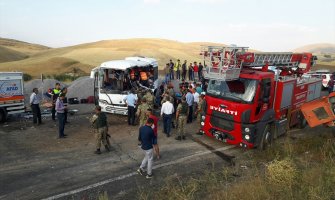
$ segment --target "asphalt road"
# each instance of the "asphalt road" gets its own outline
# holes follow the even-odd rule
[[[31,122],[25,120],[8,122],[2,125],[0,132],[0,150],[1,154],[0,181],[0,199],[36,199],[47,198],[52,196],[66,199],[74,197],[80,199],[85,196],[96,198],[94,191],[100,191],[107,187],[114,188],[108,190],[111,196],[124,195],[136,196],[136,184],[147,183],[144,177],[139,177],[134,173],[138,167],[143,157],[143,153],[137,144],[138,127],[128,126],[125,116],[108,115],[111,127],[109,132],[112,136],[111,140],[113,148],[111,152],[98,155],[93,154],[95,147],[93,132],[88,123],[89,112],[93,109],[93,105],[76,105],[80,112],[70,117],[70,124],[66,125],[65,131],[69,138],[63,139],[57,139],[57,123],[48,119],[44,119],[44,125],[33,127]],[[218,161],[228,165],[227,158],[211,153],[219,150],[227,152],[236,148],[232,146],[228,146],[204,136],[194,134],[196,129],[195,122],[187,127],[187,139],[183,141],[177,141],[172,137],[168,138],[159,131],[159,142],[162,158],[155,161],[155,165],[153,182],[160,182],[166,175],[177,173],[177,174],[190,173],[203,169],[200,163],[204,164]],[[90,186],[108,180],[105,184]],[[186,169],[180,166],[190,166]],[[203,144],[199,143],[200,136]]]

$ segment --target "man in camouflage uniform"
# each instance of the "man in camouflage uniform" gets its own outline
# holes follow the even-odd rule
[[[147,90],[146,94],[142,97],[145,98],[150,109],[153,109],[154,101],[154,96],[152,95],[150,90]]]
[[[139,119],[139,126],[141,127],[145,125],[148,118],[147,114],[146,116],[147,111],[149,108],[149,106],[148,106],[146,98],[143,97],[142,100],[141,104],[138,106],[136,114]]]
[[[167,101],[167,97],[169,97],[171,103],[173,104],[174,100],[175,99],[171,96],[170,96],[168,92],[165,92],[163,95],[162,104],[166,102]]]
[[[179,104],[177,108],[176,117],[176,119],[178,123],[178,136],[174,139],[178,140],[185,139],[185,127],[187,119],[188,110],[188,106],[186,102],[186,98],[184,97],[182,97],[182,101]]]
[[[106,151],[110,151],[110,145],[108,141],[107,143],[108,138],[107,137],[108,132],[107,115],[106,117],[105,113],[101,112],[101,108],[100,106],[96,106],[95,111],[96,114],[90,119],[90,121],[96,130],[96,151],[93,153],[97,154],[101,154],[100,148],[101,146],[101,142],[105,147]]]
[[[204,97],[205,99],[205,94],[203,93],[201,93],[199,100],[198,108],[197,109],[195,115],[196,113],[197,118],[197,122],[199,126],[199,132],[196,134],[201,135],[203,134],[200,132],[201,126],[201,119],[203,115],[204,117],[205,113],[205,101]]]

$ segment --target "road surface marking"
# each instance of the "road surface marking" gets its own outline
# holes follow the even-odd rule
[[[137,172],[131,172],[131,173],[123,175],[109,179],[93,184],[80,188],[70,191],[56,195],[43,199],[41,200],[51,200],[75,194],[104,185],[110,183],[127,178],[133,176],[137,174]],[[230,149],[235,148],[234,144],[226,147],[219,148],[211,151],[209,150],[198,153],[188,156],[180,158],[176,160],[156,165],[153,166],[153,169],[156,169],[171,165],[177,164],[185,161],[191,158],[204,155],[209,154],[213,152],[222,151]]]

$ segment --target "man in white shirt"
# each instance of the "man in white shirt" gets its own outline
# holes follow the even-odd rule
[[[34,87],[33,92],[30,97],[30,103],[33,114],[33,123],[39,125],[42,123],[41,118],[41,113],[39,105],[40,101],[37,95],[38,94],[38,90],[39,89],[35,88]]]
[[[169,136],[170,138],[171,127],[172,115],[174,112],[174,107],[172,103],[170,102],[171,100],[169,96],[167,97],[166,98],[166,102],[162,104],[161,113],[162,118],[163,117],[164,132],[168,138]]]

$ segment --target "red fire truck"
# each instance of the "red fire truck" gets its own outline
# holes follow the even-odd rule
[[[238,145],[242,147],[249,148],[257,147],[263,149],[272,144],[274,139],[286,133],[288,129],[294,126],[304,127],[307,124],[300,110],[301,105],[320,98],[321,94],[321,90],[322,80],[314,77],[304,78],[301,75],[310,71],[317,58],[310,53],[304,53],[248,52],[248,47],[228,47],[208,46],[203,49],[202,53],[206,67],[204,70],[204,76],[208,81],[208,86],[206,96],[206,103],[205,114],[202,118],[200,132],[229,144]],[[268,68],[274,69],[273,71]]]

